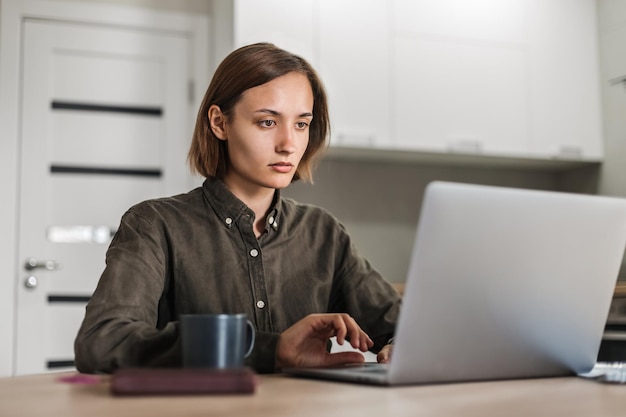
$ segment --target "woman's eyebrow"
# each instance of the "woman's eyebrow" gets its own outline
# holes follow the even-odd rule
[[[254,111],[254,113],[266,113],[274,116],[278,116],[282,115],[281,113],[275,110],[264,108]],[[306,112],[299,115],[297,116],[300,117],[313,117],[313,114],[310,112]]]
[[[254,113],[267,113],[275,116],[279,116],[280,114],[279,112],[271,109],[263,108],[261,109],[255,110]]]

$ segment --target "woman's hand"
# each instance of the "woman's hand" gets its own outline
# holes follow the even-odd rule
[[[387,344],[381,349],[377,355],[377,362],[382,363],[389,363],[391,356],[393,348],[393,344]]]
[[[358,325],[354,319],[347,314],[313,314],[305,317],[283,332],[278,343],[276,364],[278,369],[290,367],[306,367],[329,366],[363,362],[364,358],[362,354],[354,351],[331,353],[327,352],[327,343],[331,337],[336,336],[337,341],[341,346],[347,339],[352,347],[364,352],[373,346],[373,342],[369,337]]]

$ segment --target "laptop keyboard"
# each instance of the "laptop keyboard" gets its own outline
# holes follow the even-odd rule
[[[354,370],[361,372],[374,373],[378,373],[383,374],[388,372],[389,368],[388,364],[370,363],[365,363],[361,364],[349,365],[348,367]]]

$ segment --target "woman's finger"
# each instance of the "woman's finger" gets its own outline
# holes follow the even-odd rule
[[[348,326],[341,314],[331,315],[332,319],[332,325],[333,325],[337,342],[342,346],[345,341],[346,337],[348,336],[349,330]]]
[[[373,342],[369,336],[364,332],[352,317],[346,314],[344,318],[347,322],[350,329],[350,338],[351,344],[353,348],[358,349],[364,352],[368,351],[371,346],[373,346]]]
[[[344,352],[340,352],[329,354],[325,357],[324,366],[336,366],[349,364],[360,363],[364,362],[365,360],[364,356],[358,352],[353,352],[348,351]]]
[[[391,356],[393,345],[385,345],[378,354],[377,357],[377,362],[382,363],[389,363]]]

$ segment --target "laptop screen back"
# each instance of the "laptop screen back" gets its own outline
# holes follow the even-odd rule
[[[626,199],[441,182],[434,182],[427,187],[406,284],[403,307],[396,332],[396,342],[390,368],[390,384],[479,380],[553,376],[589,371],[595,363],[610,303],[626,245]]]

